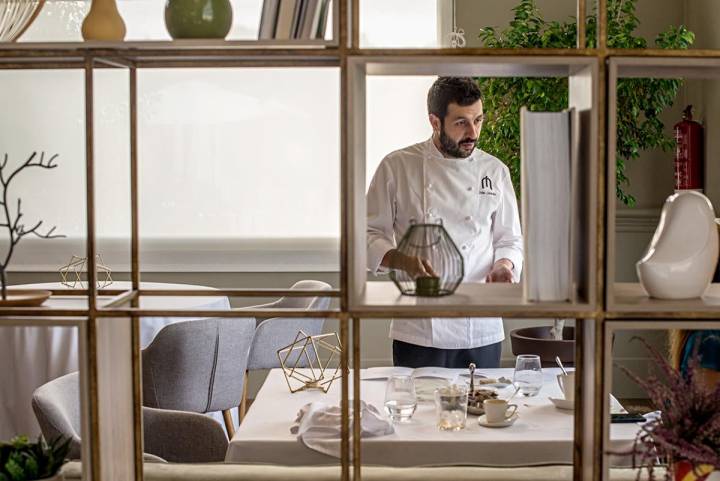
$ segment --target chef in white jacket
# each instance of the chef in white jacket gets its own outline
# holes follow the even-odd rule
[[[432,223],[442,219],[443,224],[464,257],[466,282],[518,282],[521,273],[523,258],[522,238],[516,199],[508,168],[498,159],[475,147],[483,122],[483,108],[480,89],[472,78],[458,77],[440,77],[431,87],[427,98],[429,118],[433,131],[431,139],[391,153],[382,160],[371,182],[367,196],[367,236],[368,268],[376,274],[395,269],[404,270],[413,277],[435,275],[433,268],[426,259],[406,256],[394,249],[413,221]],[[466,368],[472,361],[479,367],[498,367],[504,333],[501,318],[430,318],[424,319],[393,319],[391,326],[394,365],[411,367],[436,366]]]

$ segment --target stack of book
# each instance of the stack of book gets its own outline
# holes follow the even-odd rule
[[[574,301],[579,269],[580,245],[577,230],[572,227],[579,214],[578,165],[579,119],[576,110],[572,109],[561,112],[531,112],[524,108],[521,111],[521,195],[523,230],[525,245],[524,291],[527,301]]]
[[[295,39],[324,39],[330,7],[330,0],[264,0],[259,31],[258,40],[278,39],[282,40]]]

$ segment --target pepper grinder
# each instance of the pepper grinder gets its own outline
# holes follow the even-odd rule
[[[470,392],[474,397],[474,374],[476,367],[477,366],[473,363],[469,363],[470,381]]]

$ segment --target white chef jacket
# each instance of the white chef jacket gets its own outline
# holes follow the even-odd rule
[[[519,280],[523,259],[523,245],[516,199],[508,168],[498,159],[476,148],[468,158],[444,158],[431,139],[391,153],[384,158],[374,175],[367,194],[367,248],[368,268],[374,273],[386,271],[380,264],[385,254],[395,247],[411,224],[411,220],[431,223],[440,220],[462,253],[465,267],[465,282],[484,282],[496,260],[507,257],[514,265],[513,274],[515,281]],[[418,345],[448,349],[468,349],[497,343],[504,339],[502,318],[434,318],[430,319],[394,319],[391,324],[390,338]]]

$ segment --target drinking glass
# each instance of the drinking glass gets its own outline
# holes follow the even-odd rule
[[[394,422],[407,422],[412,418],[417,406],[417,400],[414,383],[412,377],[404,375],[393,375],[388,379],[386,387],[384,406],[387,413]]]
[[[519,355],[516,359],[516,364],[513,379],[513,383],[520,391],[523,395],[528,397],[535,396],[539,393],[543,383],[543,379],[540,356],[536,355]]]
[[[436,389],[435,394],[435,398],[438,429],[446,431],[457,431],[465,428],[467,416],[468,396],[468,388],[463,385],[451,385]]]

